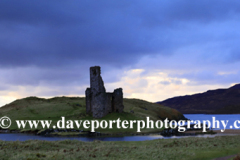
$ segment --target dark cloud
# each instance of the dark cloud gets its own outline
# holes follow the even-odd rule
[[[71,9],[66,6],[64,6],[64,2],[58,1],[52,0],[54,1],[42,1],[40,2],[28,0],[19,1],[15,0],[12,0],[8,1],[1,1],[0,10],[0,16],[1,22],[5,22],[11,24],[20,25],[18,24],[39,25],[52,25],[54,26],[71,24],[78,20],[78,21],[81,20],[77,18],[77,16],[71,14],[68,9]],[[71,3],[69,3],[69,6],[71,6]]]
[[[234,1],[204,1],[194,2],[173,0],[175,1],[112,1],[44,1],[39,2],[27,0],[19,1],[2,1],[0,7],[0,26],[2,38],[0,38],[0,49],[1,53],[0,58],[0,65],[3,67],[8,66],[22,66],[35,65],[43,67],[56,65],[60,66],[87,61],[102,63],[108,63],[112,65],[119,66],[130,65],[137,62],[141,56],[148,54],[171,54],[166,50],[172,50],[176,49],[182,45],[189,45],[192,32],[187,32],[182,34],[178,31],[184,30],[185,27],[189,28],[196,21],[202,23],[215,21],[219,21],[239,15],[239,3]],[[204,42],[204,36],[199,40]]]
[[[93,0],[87,1],[71,0],[73,1],[53,0],[49,1],[15,0],[2,0],[0,4],[0,65],[1,69],[7,71],[1,74],[1,83],[16,85],[45,86],[79,86],[89,84],[89,66],[101,65],[106,83],[111,83],[119,80],[123,74],[124,70],[134,68],[144,68],[146,73],[150,72],[155,69],[166,70],[181,70],[185,74],[173,75],[198,81],[215,83],[217,79],[222,79],[223,83],[233,81],[229,78],[234,78],[239,79],[238,75],[226,77],[222,75],[217,75],[217,71],[226,68],[231,71],[232,63],[238,63],[240,59],[239,48],[240,33],[238,29],[240,26],[239,20],[240,6],[240,2],[231,0],[227,1],[223,0],[214,0],[210,1],[206,0],[196,1],[179,0],[163,1],[156,0],[148,1],[130,0],[113,1]],[[144,60],[145,57],[158,58],[149,62]],[[143,82],[138,85],[147,85],[147,83]],[[56,93],[59,91],[49,91],[49,93]],[[187,69],[189,73],[185,73]]]
[[[88,67],[84,70],[78,69],[72,69],[64,68],[66,69],[61,68],[59,69],[55,68],[49,69],[34,68],[28,67],[30,68],[20,68],[10,69],[3,71],[2,70],[1,77],[2,75],[1,82],[2,82],[6,85],[23,86],[39,86],[43,85],[49,87],[62,86],[66,86],[77,85],[75,86],[85,85],[89,83],[89,78]]]

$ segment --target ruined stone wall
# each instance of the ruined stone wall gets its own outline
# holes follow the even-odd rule
[[[108,107],[107,104],[107,94],[103,92],[98,93],[97,95],[93,95],[92,100],[92,104],[91,102],[92,106],[91,105],[92,109],[92,114],[94,118],[101,118],[105,116],[106,115],[107,115],[108,108],[106,107]]]
[[[106,103],[108,111],[106,112],[110,113],[113,112],[113,104],[112,103],[113,93],[107,93],[107,105]]]
[[[122,88],[117,88],[119,89],[115,89],[113,93],[113,111],[116,112],[122,113],[124,108],[123,103],[123,95]]]
[[[119,112],[119,113],[123,112],[123,107],[124,109],[123,102],[123,93],[121,88],[115,89],[113,93],[106,93],[105,86],[104,88],[104,83],[101,76],[101,71],[99,66],[93,66],[95,67],[90,67],[90,88],[87,88],[85,92],[86,98],[86,112],[87,114],[91,114],[95,118],[101,118],[110,113],[114,111],[115,112]]]
[[[92,112],[91,109],[91,97],[92,97],[91,93],[91,89],[89,88],[87,88],[85,92],[86,98],[86,113],[89,114]]]

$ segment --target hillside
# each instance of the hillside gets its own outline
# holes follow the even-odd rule
[[[74,120],[89,119],[87,120],[93,119],[91,116],[86,114],[85,98],[75,97],[57,97],[49,99],[40,98],[34,97],[30,97],[17,100],[0,108],[0,117],[7,116],[11,118],[12,122],[15,120],[53,120],[53,122],[59,121],[63,115],[67,119]],[[118,118],[125,119],[145,119],[146,116],[148,116],[153,120],[164,119],[168,116],[168,119],[184,119],[184,116],[179,112],[174,109],[157,104],[137,99],[124,99],[124,113],[118,114],[120,113],[113,113],[106,116],[101,119],[111,119],[113,120]],[[12,123],[11,129],[17,129],[16,123]]]
[[[194,113],[203,114],[240,114],[240,84],[236,84],[236,85],[227,89],[222,89],[210,90],[206,92],[192,95],[189,95],[171,98],[157,103],[166,106],[176,109],[182,113],[185,114],[196,114]]]

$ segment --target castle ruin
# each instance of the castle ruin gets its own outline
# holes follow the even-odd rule
[[[91,114],[95,118],[101,118],[108,114],[109,113],[113,112],[117,112],[122,113],[124,108],[123,103],[123,95],[122,88],[119,88],[115,89],[113,93],[109,93],[105,91],[104,83],[101,76],[101,70],[99,66],[93,66],[95,67],[90,67],[90,88],[87,88],[85,92],[86,98],[86,112],[87,114]]]

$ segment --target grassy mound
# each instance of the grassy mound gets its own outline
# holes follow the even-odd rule
[[[58,97],[47,99],[35,97],[29,97],[21,99],[15,101],[0,108],[0,117],[4,116],[8,116],[12,120],[12,125],[11,125],[10,129],[17,129],[17,125],[14,120],[52,120],[52,122],[56,124],[56,123],[63,115],[66,119],[73,120],[92,120],[93,118],[89,115],[86,114],[85,98],[77,97]],[[122,120],[134,120],[141,119],[145,120],[147,116],[154,120],[160,120],[158,119],[164,120],[165,118],[178,120],[185,118],[181,113],[174,109],[145,101],[137,99],[124,99],[124,113],[118,114],[120,113],[111,113],[101,119],[108,120],[116,120],[118,117]],[[116,132],[116,131],[120,132],[120,130],[113,130],[111,131]],[[96,131],[102,131],[101,129]],[[106,133],[108,131],[105,129]]]

